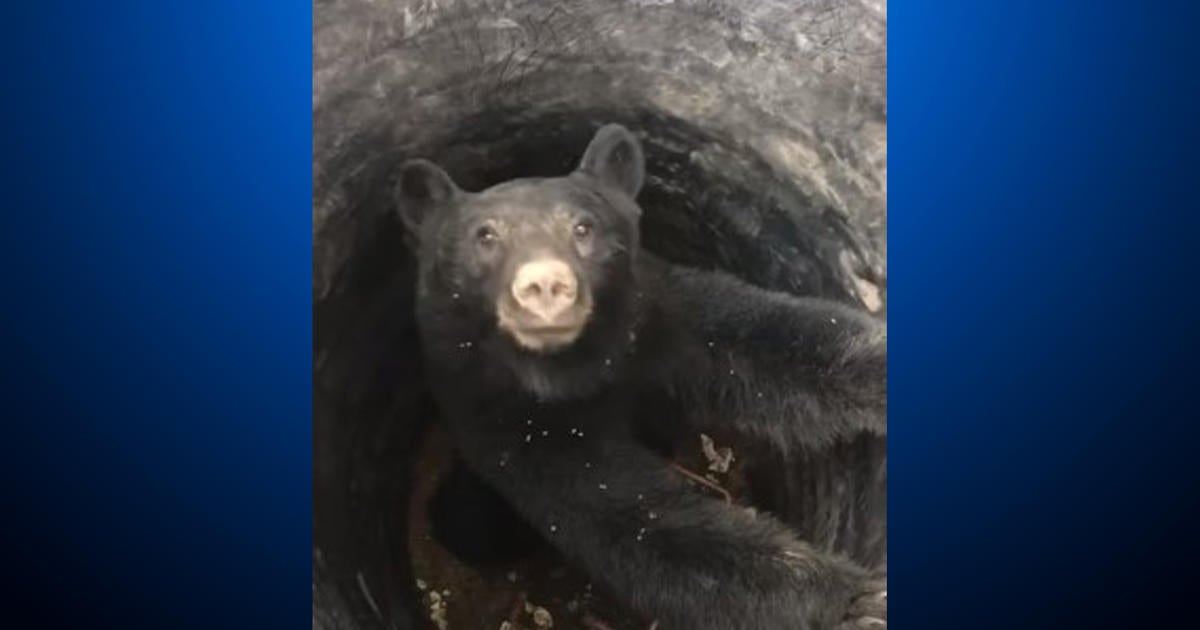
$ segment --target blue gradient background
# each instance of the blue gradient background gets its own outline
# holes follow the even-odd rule
[[[0,60],[3,69],[0,269],[4,269],[0,343],[5,358],[2,463],[8,617],[29,616],[19,627],[229,628],[310,627],[311,449],[311,4],[276,2],[115,2],[81,7],[55,1],[8,6]],[[1187,3],[1025,2],[895,2],[890,10],[891,204],[889,315],[891,328],[891,618],[897,628],[1151,627],[1134,619],[1176,613],[1168,625],[1188,628],[1197,485],[1191,472],[1198,442],[1185,398],[1197,389],[1193,260],[1196,244],[1196,75],[1190,48],[1197,22]]]
[[[19,614],[31,619],[10,627],[232,628],[311,627],[311,6],[301,2],[117,2],[99,3],[10,3],[3,12],[3,195],[0,199],[0,266],[5,300],[0,312],[0,347],[5,357],[3,467],[6,626]]]
[[[1161,627],[1139,618],[1171,615],[1167,627],[1197,627],[1187,604],[1194,598],[1195,507],[1196,411],[1186,398],[1197,391],[1195,259],[1197,251],[1196,150],[1200,143],[1196,122],[1195,11],[1169,10],[1187,3],[1049,2],[892,2],[889,27],[890,186],[889,281],[890,370],[890,620],[897,628]]]

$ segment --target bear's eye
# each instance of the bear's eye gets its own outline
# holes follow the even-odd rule
[[[499,235],[493,227],[486,225],[478,227],[475,233],[476,241],[483,245],[489,246],[493,245],[497,242]]]
[[[577,223],[573,228],[573,234],[578,239],[585,239],[591,236],[593,231],[593,226],[591,222],[587,220],[584,220]]]

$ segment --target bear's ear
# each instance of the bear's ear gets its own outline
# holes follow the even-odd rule
[[[587,148],[578,170],[590,174],[603,182],[624,192],[632,198],[638,194],[643,183],[644,173],[644,157],[638,140],[623,126],[616,124],[607,124],[599,129]]]
[[[433,163],[423,159],[411,159],[402,164],[395,190],[395,199],[401,219],[414,235],[432,210],[458,196],[461,191],[446,172]]]

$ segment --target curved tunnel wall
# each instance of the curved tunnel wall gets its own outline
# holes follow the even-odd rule
[[[644,247],[679,263],[726,270],[765,287],[844,300],[886,316],[886,8],[875,2],[722,0],[404,1],[339,0],[314,2],[313,168],[314,282],[314,628],[409,627],[413,596],[404,540],[405,510],[416,438],[434,414],[424,393],[412,314],[412,263],[398,224],[391,216],[391,180],[398,162],[417,155],[438,161],[468,190],[517,176],[562,174],[572,169],[597,126],[620,121],[640,136],[647,153],[648,181],[642,196]],[[875,564],[886,564],[886,444],[866,439],[831,453],[801,455],[766,466],[762,474],[791,470],[763,500],[811,538]]]

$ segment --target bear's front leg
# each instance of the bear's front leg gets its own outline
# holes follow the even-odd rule
[[[611,434],[592,439],[570,424],[542,424],[533,421],[524,436],[474,451],[472,465],[512,503],[519,513],[575,564],[614,592],[628,607],[664,629],[834,629],[846,623],[886,625],[886,606],[864,606],[876,588],[866,572],[846,560],[815,550],[797,539],[776,520],[699,495],[660,459],[633,442]]]
[[[828,300],[798,297],[757,288],[725,274],[688,269],[651,260],[646,262],[654,287],[646,340],[639,350],[650,379],[671,392],[684,405],[690,420],[702,426],[725,424],[766,439],[781,448],[822,446],[864,431],[886,436],[887,384],[887,325],[865,313]]]

